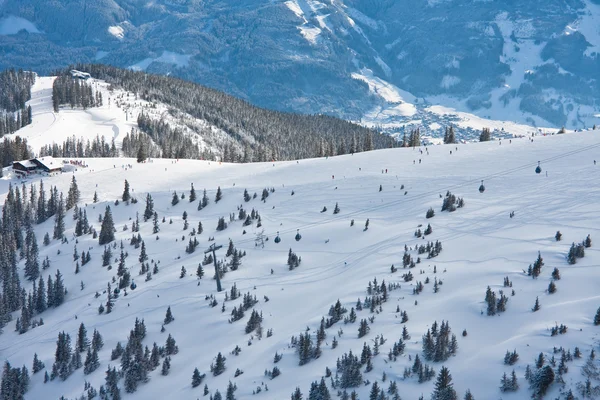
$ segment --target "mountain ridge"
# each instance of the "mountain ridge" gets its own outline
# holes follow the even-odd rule
[[[4,66],[19,65],[45,73],[62,66],[59,62],[97,61],[164,74],[172,74],[225,91],[264,107],[306,113],[323,113],[359,121],[375,108],[390,105],[352,75],[366,68],[376,77],[415,95],[423,106],[415,117],[395,116],[389,130],[396,131],[406,124],[421,125],[427,130],[433,122],[426,105],[440,105],[498,120],[510,120],[534,126],[586,128],[597,122],[596,94],[599,82],[598,32],[593,23],[600,14],[598,1],[578,0],[535,3],[456,1],[444,2],[414,2],[405,10],[395,2],[291,0],[271,2],[256,0],[241,5],[223,1],[153,2],[151,6],[132,0],[107,0],[96,8],[86,9],[87,17],[75,15],[69,23],[58,25],[62,9],[49,0],[6,0],[0,12],[29,20],[43,34],[22,32],[1,38],[0,45]],[[30,60],[31,50],[25,44],[30,40],[37,45],[36,58]],[[69,5],[69,10],[83,10],[82,2]],[[85,29],[81,28],[84,21],[90,22]]]

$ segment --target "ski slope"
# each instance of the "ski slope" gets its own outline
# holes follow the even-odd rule
[[[27,104],[32,107],[33,122],[12,135],[17,135],[25,138],[36,154],[43,145],[55,143],[62,145],[62,142],[73,136],[91,141],[97,136],[102,137],[109,143],[114,139],[119,148],[122,140],[132,127],[137,125],[133,119],[127,120],[127,107],[120,107],[117,99],[122,93],[107,91],[107,83],[92,80],[92,84],[95,90],[102,91],[104,106],[85,110],[77,109],[72,110],[66,107],[62,107],[59,113],[54,112],[52,104],[52,87],[55,77],[37,77],[32,90],[32,98]]]
[[[159,367],[133,395],[122,392],[125,399],[203,399],[202,387],[206,382],[212,395],[217,389],[224,395],[229,380],[237,384],[236,399],[287,399],[298,385],[307,399],[310,383],[323,377],[327,366],[335,373],[336,359],[349,350],[360,355],[363,344],[382,334],[388,340],[373,361],[374,369],[362,377],[387,389],[389,380],[396,380],[401,399],[429,398],[435,380],[419,384],[415,377],[403,380],[403,371],[421,351],[421,337],[434,321],[446,320],[458,338],[458,354],[445,362],[431,364],[438,372],[443,364],[449,368],[459,397],[469,388],[477,399],[522,399],[530,397],[523,371],[542,351],[549,359],[553,347],[580,348],[585,357],[569,363],[569,371],[564,377],[568,389],[585,380],[580,371],[592,347],[597,349],[600,329],[591,323],[600,304],[598,234],[600,207],[600,167],[592,161],[600,158],[600,138],[597,131],[474,144],[410,149],[391,149],[330,158],[246,165],[187,160],[155,159],[140,165],[132,159],[85,159],[89,167],[73,172],[81,191],[81,204],[93,226],[99,231],[98,215],[110,204],[115,222],[117,242],[122,240],[129,255],[126,262],[138,289],[118,298],[112,313],[99,315],[98,306],[107,301],[103,291],[117,270],[101,267],[102,246],[89,235],[78,238],[77,251],[90,250],[92,261],[75,274],[72,210],[66,215],[68,245],[55,240],[47,247],[40,243],[46,231],[52,234],[53,220],[34,227],[40,246],[40,259],[50,256],[51,268],[43,272],[44,278],[60,269],[69,292],[64,305],[42,313],[45,324],[21,335],[13,331],[18,312],[0,335],[0,355],[14,366],[26,365],[30,369],[35,351],[50,371],[58,332],[66,331],[74,341],[80,323],[99,330],[106,342],[100,353],[101,368],[86,376],[78,369],[63,383],[59,379],[43,384],[43,372],[33,375],[27,399],[75,398],[84,393],[84,380],[98,389],[104,382],[107,365],[120,366],[118,361],[110,361],[110,353],[119,340],[123,346],[136,317],[143,318],[149,331],[143,345],[162,344],[171,333],[181,351],[172,357],[170,375],[161,376]],[[242,294],[249,292],[260,301],[254,308],[264,314],[263,330],[273,329],[273,336],[260,339],[243,331],[251,311],[240,321],[228,323],[231,311],[241,300],[225,301],[225,312],[220,312],[225,293],[217,293],[211,265],[204,266],[206,275],[199,284],[194,272],[212,238],[225,247],[216,253],[223,259],[229,239],[246,254],[239,270],[226,273],[222,285],[227,292],[234,283]],[[289,339],[309,328],[314,333],[331,306],[339,299],[348,310],[367,295],[366,286],[373,280],[400,284],[378,314],[360,310],[356,324],[338,323],[328,330],[321,357],[301,367]],[[444,250],[434,259],[424,259],[412,271],[415,281],[403,282],[402,256],[405,244],[411,248],[430,240],[441,240]],[[147,246],[149,260],[160,261],[160,270],[148,283],[139,275],[138,250],[129,245],[131,221],[140,213],[141,235]],[[497,316],[486,316],[484,298],[487,286],[498,292],[506,275],[513,282],[514,296],[509,296],[507,311]],[[225,231],[216,232],[217,218],[236,213],[239,206],[260,211],[263,227],[242,227],[242,221],[231,222]],[[567,265],[566,255],[572,242],[580,242],[590,233],[593,243],[576,265]],[[412,337],[399,361],[387,362],[389,347],[400,338],[404,324]],[[151,193],[161,223],[158,235],[152,234],[152,222],[142,220],[146,194]],[[439,212],[446,190],[464,198],[466,206],[452,213]],[[521,389],[513,394],[499,392],[500,377],[515,368]],[[190,231],[201,221],[204,228],[197,251],[190,255],[185,253]],[[69,173],[43,178],[46,191],[53,184],[66,193],[73,175]],[[211,203],[201,211],[187,199],[192,182],[200,198],[206,187]],[[523,273],[541,251],[545,264],[540,277],[535,280]],[[227,357],[226,372],[214,378],[208,369],[219,351]],[[113,205],[122,193],[125,178],[139,203]],[[44,125],[54,134],[50,117],[36,109],[31,131]],[[368,336],[357,339],[358,320],[376,315]],[[281,353],[280,376],[270,381],[263,373],[273,368],[274,353]],[[562,271],[555,295],[546,291],[554,266]],[[517,349],[520,359],[513,368],[502,364],[505,351]],[[21,184],[6,173],[0,182],[0,200],[3,204],[9,184]],[[293,272],[285,264],[290,247],[303,261]],[[192,390],[191,378],[194,367],[208,375],[201,386]],[[434,232],[424,240],[413,236],[418,226],[430,223]],[[549,330],[555,323],[568,325],[568,334],[551,337]],[[176,320],[160,331],[167,307],[171,307]],[[263,247],[255,247],[256,234],[263,229],[269,239]],[[421,295],[412,294],[415,283],[430,277]],[[331,349],[331,341],[341,327],[344,332],[336,349]],[[170,205],[173,191],[187,195],[175,206]],[[368,398],[370,385],[356,388],[360,399]],[[395,307],[408,312],[409,321],[402,325]],[[245,188],[259,196],[246,203],[242,196]],[[259,200],[263,188],[275,188],[264,203]],[[561,388],[554,383],[547,397],[558,398]],[[190,229],[183,232],[183,211],[189,214]],[[443,280],[439,293],[433,293],[434,277]],[[214,198],[217,187],[223,189],[223,199],[215,205]],[[424,219],[429,206],[437,211],[433,219]],[[209,307],[208,295],[215,295],[219,306]],[[538,295],[542,310],[530,311]],[[482,195],[476,190],[483,178],[486,189]],[[544,171],[538,175],[533,171],[539,160]],[[561,230],[564,240],[555,242],[554,233]],[[237,344],[242,350],[238,357],[230,354]],[[298,242],[293,239],[298,228],[303,238]],[[181,266],[187,269],[187,277],[180,279]],[[336,215],[331,214],[337,202],[341,211]],[[272,241],[279,230],[280,244]],[[400,270],[394,274],[389,269],[392,264]],[[92,203],[96,191],[101,202]],[[245,372],[234,378],[237,367]],[[259,385],[262,393],[252,395]],[[369,218],[369,230],[362,230]],[[380,382],[385,371],[388,381]]]

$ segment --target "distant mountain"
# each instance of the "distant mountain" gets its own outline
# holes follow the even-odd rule
[[[241,2],[228,0],[159,0],[151,2],[136,0],[61,1],[57,0],[4,0],[0,5],[0,68],[15,66],[46,73],[69,62],[102,62],[119,66],[182,77],[228,92],[260,106],[288,111],[331,114],[397,130],[404,124],[421,124],[434,130],[441,113],[428,107],[438,104],[486,118],[515,121],[533,126],[579,128],[590,127],[600,119],[600,78],[600,0],[490,1],[460,0],[397,1],[389,0],[289,0],[285,1],[251,0]]]

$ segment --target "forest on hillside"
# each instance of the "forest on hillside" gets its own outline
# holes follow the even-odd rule
[[[31,123],[32,116],[31,113],[31,107],[26,106],[26,102],[31,99],[31,88],[35,81],[35,74],[32,72],[27,72],[20,70],[10,69],[0,72],[0,137],[12,133],[21,128]]]
[[[272,111],[254,106],[243,100],[204,86],[174,78],[121,69],[111,66],[86,64],[73,66],[64,71],[65,76],[71,68],[90,73],[94,78],[104,80],[114,86],[137,94],[140,98],[150,102],[159,102],[206,122],[228,134],[228,140],[210,143],[221,160],[231,162],[286,160],[344,154],[395,146],[395,139],[371,129],[326,115],[305,115]],[[175,129],[159,120],[151,120],[143,114],[138,120],[141,130],[153,138],[163,151],[163,157],[200,158],[206,149],[190,149],[191,141]],[[135,147],[135,142],[128,145]]]

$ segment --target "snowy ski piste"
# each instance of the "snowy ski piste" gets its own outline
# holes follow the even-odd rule
[[[72,209],[65,217],[67,244],[53,239],[47,247],[41,243],[46,231],[52,236],[54,218],[34,227],[42,261],[47,255],[52,266],[40,272],[45,279],[60,269],[68,292],[64,304],[39,315],[45,323],[21,335],[15,331],[16,311],[0,337],[0,355],[14,367],[28,366],[29,372],[35,352],[46,368],[32,375],[26,399],[73,399],[85,394],[85,381],[97,389],[104,383],[108,366],[120,368],[120,359],[111,360],[111,351],[119,342],[124,346],[137,317],[148,327],[143,346],[163,345],[171,333],[180,351],[172,356],[169,374],[163,377],[160,366],[132,393],[125,393],[122,379],[118,382],[124,399],[202,399],[205,383],[212,397],[218,389],[224,398],[229,381],[237,384],[236,399],[288,399],[298,386],[307,400],[312,381],[320,381],[329,367],[335,380],[336,360],[351,351],[360,358],[365,343],[372,347],[377,336],[386,338],[367,373],[362,365],[362,384],[347,389],[368,400],[373,381],[385,390],[395,380],[401,399],[430,398],[437,378],[419,384],[416,374],[404,378],[405,368],[412,368],[416,354],[437,372],[447,366],[460,399],[469,388],[476,399],[523,399],[532,397],[524,375],[528,363],[533,370],[539,353],[561,360],[552,348],[580,349],[583,357],[569,361],[564,386],[554,381],[545,398],[556,398],[570,389],[579,397],[577,385],[587,379],[581,372],[592,349],[598,350],[599,328],[593,320],[600,303],[599,282],[600,164],[600,131],[465,144],[390,149],[334,157],[284,162],[233,164],[195,160],[151,159],[142,164],[127,158],[79,159],[89,166],[51,177],[26,178],[26,188],[43,180],[46,193],[52,185],[66,194],[74,176],[82,194],[77,207],[86,211],[90,224],[100,232],[99,216],[110,206],[116,229],[110,269],[101,265],[104,248],[89,234],[76,237]],[[114,134],[117,139],[135,125],[117,107],[53,113],[51,106],[34,108],[34,123],[18,132],[35,148],[70,136]],[[100,367],[87,376],[78,368],[64,382],[57,378],[44,383],[44,373],[53,366],[58,333],[69,333],[73,342],[83,321],[90,339],[94,328],[103,336],[104,346],[99,352]],[[319,357],[299,366],[299,356],[289,340],[308,331],[314,342],[321,320],[338,300],[348,312],[355,307],[356,322],[338,321],[326,330]],[[443,362],[425,361],[422,341],[434,322],[446,321],[457,338],[458,350]],[[243,255],[239,268],[222,276],[223,292],[217,292],[213,264],[205,264],[201,280],[195,274],[211,243],[224,246],[216,252],[219,261],[232,262],[225,254],[230,241]],[[118,286],[117,269],[121,240],[127,255],[125,264],[137,287],[120,291],[111,314],[99,314],[98,307],[106,302],[106,286]],[[148,258],[159,266],[149,281],[140,273],[139,248],[129,245],[137,212]],[[356,310],[357,300],[374,297],[366,292],[373,281],[394,286],[380,306]],[[487,316],[486,291],[489,286],[499,299],[501,290],[508,299],[505,311]],[[593,245],[571,266],[566,259],[572,243],[581,243],[589,233]],[[229,322],[247,292],[258,301],[239,321]],[[152,195],[160,232],[153,233],[153,219],[143,222],[146,195]],[[500,378],[515,370],[520,388],[515,392],[500,392]],[[262,336],[244,331],[253,309],[262,314]],[[3,205],[10,184],[21,187],[21,181],[6,171],[0,182],[0,201]],[[448,190],[465,202],[453,212],[440,211]],[[387,357],[391,347],[401,338],[404,326],[410,335],[395,362]],[[253,209],[260,214],[262,227],[239,220],[240,206],[249,214]],[[92,259],[75,274],[74,245],[80,253],[89,250]],[[419,254],[415,247],[438,241],[444,247],[438,255]],[[219,352],[226,357],[226,370],[216,377],[209,370]],[[203,227],[196,250],[190,254],[185,249],[200,221]],[[545,262],[537,279],[527,274],[529,265],[535,262],[539,253]],[[126,179],[137,204],[120,201]],[[520,357],[514,365],[504,365],[505,352],[516,350]],[[191,388],[193,368],[206,375],[199,387]],[[290,249],[302,260],[292,271],[286,262]],[[403,268],[404,248],[416,263],[414,268]],[[369,333],[358,338],[359,321],[368,320]],[[551,336],[551,328],[564,323],[567,333]],[[234,284],[243,297],[225,301]],[[272,379],[264,374],[276,365],[282,374]],[[174,320],[162,328],[167,308],[171,308]],[[205,188],[210,203],[197,210]],[[218,218],[223,217],[229,227],[217,232]],[[338,391],[327,377],[325,381],[334,399]],[[428,236],[415,237],[430,224],[433,231]],[[24,289],[30,292],[32,284],[20,275]],[[553,268],[560,269],[560,280],[552,280]],[[192,183],[198,199],[188,201]],[[215,204],[215,193],[220,186],[223,198]],[[548,293],[549,282],[555,281],[557,292]],[[180,198],[178,205],[171,205],[174,191]],[[532,312],[537,297],[542,308]],[[243,195],[246,188],[252,198],[246,202]],[[408,321],[401,323],[402,311],[408,314]],[[51,81],[39,83],[51,91]],[[402,277],[409,272],[414,276],[409,282]],[[562,241],[555,240],[556,231],[562,232]],[[183,230],[185,210],[189,227]],[[263,188],[270,195],[262,202]],[[23,275],[24,259],[17,266]],[[424,289],[415,295],[419,281]],[[426,218],[429,207],[436,215]],[[507,276],[512,286],[502,285]],[[283,356],[274,364],[275,353]],[[485,192],[478,191],[483,179]],[[539,160],[542,171],[536,175]]]

